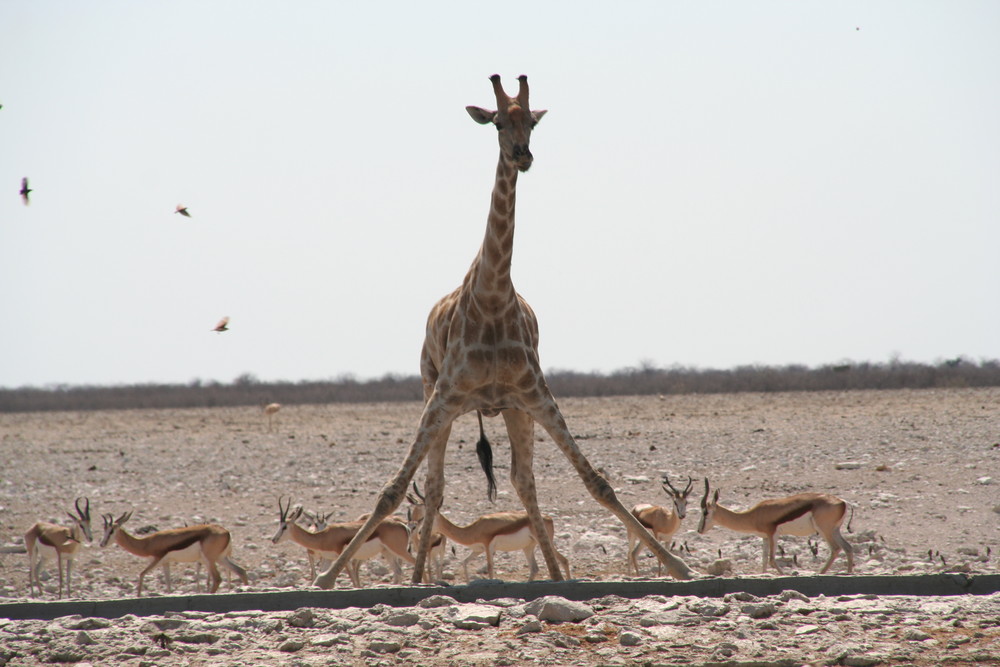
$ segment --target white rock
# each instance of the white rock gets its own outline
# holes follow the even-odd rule
[[[835,469],[840,470],[854,470],[862,468],[862,463],[857,461],[845,461],[843,462],[839,462],[835,464]]]
[[[820,626],[812,624],[800,626],[795,630],[795,635],[803,635],[810,634],[820,631]]]
[[[529,614],[533,614],[541,620],[552,622],[577,622],[593,616],[595,612],[591,607],[582,603],[568,600],[559,596],[547,596],[531,601],[525,605],[525,609]]]
[[[445,595],[433,595],[419,601],[416,606],[423,608],[434,608],[459,605],[456,599]]]
[[[501,608],[485,605],[468,604],[451,607],[446,611],[446,618],[457,627],[463,629],[480,629],[491,626],[497,626],[502,612]]]

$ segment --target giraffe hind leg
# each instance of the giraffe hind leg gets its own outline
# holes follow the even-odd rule
[[[640,540],[666,567],[669,573],[676,579],[689,579],[693,576],[689,568],[683,561],[666,550],[636,518],[622,505],[608,481],[593,467],[574,440],[553,398],[549,395],[539,396],[529,411],[531,415],[546,431],[577,471],[591,495],[603,506],[614,514],[626,527],[634,532]]]
[[[552,580],[557,581],[563,580],[555,550],[547,531],[537,501],[537,495],[533,469],[533,421],[530,415],[520,410],[507,409],[502,412],[506,424],[511,446],[511,480],[527,512],[532,533],[541,551]]]

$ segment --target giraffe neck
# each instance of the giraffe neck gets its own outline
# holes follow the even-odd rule
[[[468,283],[477,299],[488,303],[499,298],[498,305],[515,298],[515,294],[510,274],[513,246],[516,185],[518,172],[515,166],[501,155],[497,168],[495,182],[491,198],[491,204],[484,241],[469,273]]]

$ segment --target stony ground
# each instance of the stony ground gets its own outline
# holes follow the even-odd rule
[[[182,614],[149,618],[0,621],[0,664],[23,665],[57,662],[134,665],[521,664],[534,661],[562,664],[991,664],[1000,656],[1000,596],[914,597],[829,596],[805,599],[792,591],[759,599],[742,593],[718,600],[687,597],[604,598],[579,604],[555,599],[544,605],[513,599],[472,606],[434,598],[425,607]],[[744,508],[759,500],[807,490],[833,492],[853,504],[852,541],[858,574],[997,573],[996,553],[1000,547],[1000,389],[566,399],[560,405],[583,450],[610,478],[624,503],[667,503],[658,480],[709,477],[724,504]],[[16,548],[34,520],[63,521],[77,495],[91,499],[96,544],[83,549],[74,567],[73,598],[104,599],[132,596],[142,562],[113,545],[100,549],[101,513],[135,512],[127,527],[168,528],[210,520],[233,531],[236,559],[250,571],[250,586],[226,590],[275,590],[309,586],[305,552],[291,543],[273,544],[279,494],[344,521],[371,509],[376,493],[401,460],[421,412],[418,404],[287,406],[275,417],[273,428],[253,409],[165,410],[0,415],[0,544]],[[591,499],[547,435],[538,432],[535,468],[541,506],[555,519],[557,547],[571,559],[574,578],[625,580],[624,529]],[[477,438],[475,419],[467,415],[454,428],[447,463],[446,514],[460,524],[489,511],[517,508],[516,496],[504,478],[496,505],[488,504],[473,446]],[[691,512],[675,538],[675,551],[696,569],[738,577],[760,577],[761,540],[719,528],[697,535],[698,499],[693,497]],[[788,573],[808,574],[824,563],[827,546],[801,538],[781,538],[782,560]],[[27,568],[24,554],[0,555],[0,603],[28,599]],[[497,576],[510,581],[526,578],[525,558],[519,553],[499,556]],[[499,420],[487,421],[502,479],[506,474],[506,443]],[[175,593],[195,592],[195,569],[174,566]],[[389,585],[390,570],[374,562],[362,574],[373,585]],[[461,545],[447,560],[445,580],[461,584]],[[161,578],[149,576],[145,585],[152,596],[165,593]],[[44,599],[55,599],[57,579],[50,567]],[[641,576],[656,576],[655,563],[646,556]],[[846,561],[839,559],[832,571],[843,573]]]

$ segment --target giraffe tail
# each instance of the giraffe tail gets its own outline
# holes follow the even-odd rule
[[[481,411],[477,411],[477,415],[480,429],[480,438],[477,444],[476,449],[480,464],[486,476],[488,487],[487,495],[490,502],[494,502],[497,494],[495,477],[493,469],[493,454],[491,445],[486,436],[483,424],[483,420]]]

